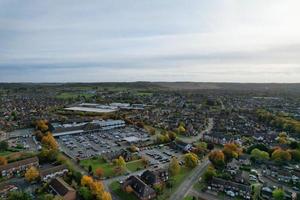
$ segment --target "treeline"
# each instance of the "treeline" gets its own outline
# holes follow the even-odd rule
[[[290,132],[295,132],[299,134],[300,134],[300,121],[294,119],[290,117],[278,114],[273,114],[270,112],[263,109],[260,109],[256,111],[256,113],[259,119],[260,120],[279,129]]]

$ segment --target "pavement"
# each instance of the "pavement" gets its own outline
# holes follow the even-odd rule
[[[206,158],[202,161],[202,163],[196,167],[193,171],[184,181],[171,196],[169,199],[172,200],[183,200],[184,198],[192,188],[193,186],[199,179],[205,171],[210,163],[206,156]]]

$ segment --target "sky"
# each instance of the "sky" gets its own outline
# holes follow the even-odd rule
[[[300,0],[159,0],[25,0],[0,0],[0,82],[88,82],[175,81],[216,82],[300,82]]]

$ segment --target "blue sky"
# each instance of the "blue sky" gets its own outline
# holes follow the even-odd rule
[[[213,0],[112,0],[108,1],[98,0],[83,1],[79,0],[25,0],[0,0],[0,82],[73,82],[140,81],[186,81],[225,82],[300,82],[300,28],[299,24],[300,14],[300,2],[296,0]]]

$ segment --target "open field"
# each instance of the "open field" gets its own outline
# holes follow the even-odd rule
[[[175,191],[188,175],[192,170],[188,168],[184,167],[182,167],[179,174],[174,176],[175,177],[171,177],[172,181],[171,179],[172,184],[172,188],[166,188],[161,196],[160,194],[157,199],[159,200],[163,200],[168,199],[171,195]]]
[[[113,182],[109,185],[111,186],[109,186],[113,193],[117,195],[120,199],[125,200],[137,200],[137,198],[133,193],[129,194],[123,191],[121,188],[120,184],[116,181]]]
[[[82,165],[85,169],[89,170],[88,169],[90,165],[92,167],[92,171],[95,172],[96,169],[100,167],[101,168],[102,168],[104,172],[104,176],[107,177],[112,177],[114,175],[113,171],[113,167],[114,167],[112,163],[108,163],[103,160],[104,159],[88,159],[80,161],[80,165]]]
[[[137,160],[126,163],[127,169],[132,172],[137,171],[141,169],[144,169],[144,166],[142,160],[140,159],[141,160]]]

